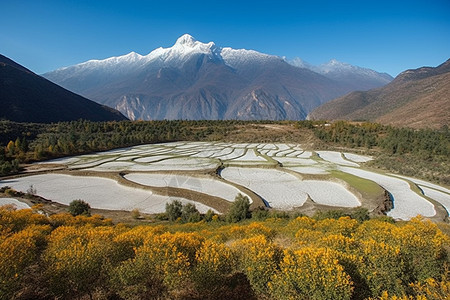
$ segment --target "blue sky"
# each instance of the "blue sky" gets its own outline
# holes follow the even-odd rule
[[[99,59],[126,54],[133,51],[144,55],[159,47],[169,47],[185,32],[204,42],[214,41],[218,46],[252,49],[265,53],[293,58],[298,57],[313,64],[320,64],[334,58],[340,61],[389,73],[394,76],[406,69],[424,66],[435,66],[450,58],[450,0],[408,1],[383,0],[373,1],[360,0],[356,1],[264,1],[181,1],[177,0],[161,1],[142,1],[48,0],[0,0],[0,53],[12,59],[39,74],[92,59]]]

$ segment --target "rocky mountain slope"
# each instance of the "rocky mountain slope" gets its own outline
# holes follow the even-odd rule
[[[384,78],[376,83],[372,82],[355,87],[355,84],[333,79],[306,68],[300,68],[287,63],[284,59],[250,50],[217,47],[213,42],[203,43],[186,34],[179,38],[171,48],[159,48],[144,56],[133,52],[123,56],[109,58],[104,60],[93,60],[47,73],[42,76],[62,86],[97,102],[116,108],[131,119],[141,119],[145,120],[164,119],[290,119],[296,120],[303,119],[312,109],[330,100],[356,89],[365,89],[385,84]]]
[[[0,119],[10,120],[20,122],[25,122],[46,123],[84,119],[95,121],[120,120],[125,120],[126,118],[116,110],[107,107],[94,102],[67,90],[34,73],[4,56],[0,54],[0,102],[2,107],[0,111]]]
[[[389,84],[384,87],[363,92],[354,92],[335,100],[329,102],[319,107],[309,114],[308,119],[321,119],[334,120],[338,119],[353,120],[367,120],[400,126],[407,126],[415,128],[440,128],[444,125],[450,125],[450,59],[436,67],[425,67],[405,71],[400,74]]]

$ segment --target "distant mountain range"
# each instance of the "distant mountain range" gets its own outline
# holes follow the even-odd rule
[[[412,70],[408,70],[401,73],[390,83],[383,87],[363,92],[354,92],[329,102],[319,107],[309,114],[308,119],[319,119],[336,120],[340,119],[351,120],[367,120],[399,126],[406,126],[416,128],[440,128],[444,125],[450,126],[450,59],[436,67],[424,67]]]
[[[122,114],[115,110],[94,102],[67,90],[34,73],[1,54],[0,57],[0,102],[1,106],[0,115],[0,119],[10,120],[20,122],[25,122],[46,123],[84,119],[95,121],[124,120],[126,119]]]
[[[354,90],[364,90],[385,85],[392,79],[389,75],[333,61],[326,65],[315,67],[298,66],[298,61],[288,62],[283,58],[250,50],[217,47],[213,42],[203,43],[186,34],[180,37],[171,48],[158,48],[145,56],[132,52],[127,55],[100,60],[92,60],[76,65],[56,70],[42,75],[48,79],[72,91],[102,104],[115,108],[131,119],[153,120],[158,119],[287,119],[297,120],[304,119],[311,110],[328,101]]]

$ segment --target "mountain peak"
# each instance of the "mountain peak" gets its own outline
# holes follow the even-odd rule
[[[340,62],[337,60],[333,58],[334,59],[332,59],[326,64],[329,65],[342,65],[345,63]]]
[[[196,42],[198,41],[195,38],[188,34],[185,34],[178,38],[175,44],[176,45],[183,45],[191,47],[193,47],[195,43]]]

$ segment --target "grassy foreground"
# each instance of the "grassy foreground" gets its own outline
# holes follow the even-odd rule
[[[270,218],[260,222],[248,221],[230,225],[213,217],[210,222],[186,223],[163,223],[151,225],[131,226],[116,224],[99,216],[72,216],[68,214],[55,214],[49,217],[37,213],[38,208],[17,211],[4,206],[0,211],[0,299],[273,299],[445,299],[449,292],[449,257],[450,237],[441,231],[450,232],[449,224],[436,224],[418,217],[408,222],[394,223],[388,218],[359,221],[346,217],[337,219],[300,217],[294,219]]]

